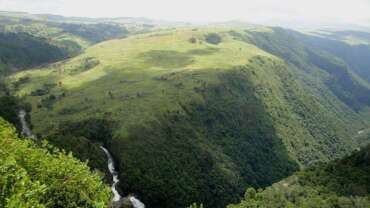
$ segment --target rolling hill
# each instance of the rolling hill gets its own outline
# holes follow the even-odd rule
[[[129,30],[122,24],[112,22],[96,21],[58,21],[58,19],[49,17],[48,15],[35,15],[26,13],[8,12],[0,12],[0,45],[1,49],[0,54],[0,73],[16,71],[58,61],[75,56],[82,52],[86,48],[96,43],[112,39],[125,37],[129,34]]]
[[[12,93],[32,105],[31,119],[35,133],[49,138],[51,142],[72,152],[82,160],[89,159],[89,165],[95,168],[105,169],[103,152],[97,152],[100,143],[109,148],[119,165],[121,182],[120,187],[126,193],[137,193],[149,207],[184,207],[195,201],[204,203],[206,207],[223,207],[230,203],[236,203],[246,187],[265,187],[290,175],[301,167],[306,167],[318,162],[332,160],[348,154],[365,142],[356,137],[358,130],[370,127],[369,115],[370,97],[369,84],[345,58],[310,42],[313,36],[278,28],[257,27],[252,28],[203,27],[199,28],[184,27],[175,29],[168,29],[102,42],[89,47],[81,54],[73,58],[10,76],[6,81]]]

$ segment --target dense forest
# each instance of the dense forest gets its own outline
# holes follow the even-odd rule
[[[276,135],[271,118],[255,96],[247,78],[243,72],[236,70],[224,74],[220,74],[221,84],[203,89],[204,97],[204,103],[193,103],[182,106],[184,113],[178,112],[171,112],[157,117],[156,121],[142,126],[135,126],[129,131],[129,135],[123,144],[115,139],[110,145],[114,151],[117,147],[124,148],[117,157],[125,159],[120,161],[121,167],[125,169],[121,174],[121,178],[127,178],[122,183],[123,190],[131,189],[142,196],[144,200],[150,201],[153,207],[171,206],[178,207],[184,206],[184,202],[198,201],[203,202],[208,207],[224,207],[226,202],[236,201],[246,186],[263,187],[289,175],[298,168],[297,163],[290,159],[281,141]],[[139,169],[145,170],[150,180],[142,179],[143,173],[135,171]],[[141,148],[145,154],[136,151]],[[172,190],[170,196],[167,190]]]
[[[327,164],[321,164],[299,172],[288,178],[265,189],[258,189],[250,188],[247,190],[241,203],[237,205],[231,205],[227,208],[255,208],[264,207],[268,208],[281,207],[323,207],[352,208],[364,208],[370,206],[370,201],[369,197],[370,191],[370,145],[360,151],[354,153],[346,158],[334,161]]]
[[[44,39],[39,38],[33,36],[26,33],[0,33],[0,45],[1,49],[0,54],[0,73],[6,73],[10,71],[19,71],[17,70],[36,66],[45,63],[50,63],[64,58],[67,56],[67,52],[61,49],[56,46],[50,44]]]

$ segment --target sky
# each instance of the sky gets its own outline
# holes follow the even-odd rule
[[[313,24],[324,23],[347,24],[370,25],[370,0],[262,0],[0,0],[0,11],[24,11],[32,13],[46,13],[57,14],[67,16],[92,17],[146,17],[161,20],[196,22],[215,22],[235,20],[240,20],[255,23],[282,23],[287,24],[302,23],[300,24],[309,23]]]

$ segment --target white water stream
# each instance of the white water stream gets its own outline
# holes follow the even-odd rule
[[[102,146],[99,147],[105,152],[108,160],[108,168],[113,178],[113,183],[111,187],[111,189],[114,195],[112,202],[119,202],[122,198],[122,197],[117,190],[116,187],[119,182],[118,173],[115,169],[115,166],[114,161],[112,156],[108,150]],[[25,110],[24,111],[23,109],[19,111],[18,116],[20,120],[22,127],[22,134],[29,138],[34,139],[36,139],[29,127],[25,118],[27,114]],[[139,200],[133,196],[129,196],[126,198],[128,198],[134,208],[145,208],[145,205]]]
[[[27,114],[25,110],[21,109],[18,114],[19,119],[21,123],[22,129],[22,134],[27,137],[32,139],[36,139],[36,138],[32,133],[32,132],[29,127],[25,118]]]
[[[134,208],[145,208],[145,205],[140,201],[136,198],[132,196],[130,196],[129,199],[131,202]]]
[[[111,187],[111,189],[114,195],[112,202],[117,202],[121,200],[122,198],[122,197],[117,190],[116,187],[119,182],[118,176],[118,172],[115,170],[115,166],[114,161],[112,156],[108,150],[102,146],[99,147],[105,152],[105,153],[108,159],[108,168],[113,178],[113,183]],[[145,208],[145,206],[143,203],[133,196],[128,196],[128,198],[134,208]]]

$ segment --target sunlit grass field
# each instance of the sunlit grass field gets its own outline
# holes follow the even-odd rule
[[[11,77],[8,81],[14,83],[20,82],[16,89],[18,96],[25,97],[26,101],[32,103],[33,111],[32,122],[37,123],[35,132],[42,132],[53,127],[54,123],[66,120],[78,120],[93,117],[107,116],[116,120],[121,120],[122,127],[152,119],[154,114],[172,110],[179,109],[179,102],[185,103],[190,100],[201,100],[203,96],[195,91],[205,85],[218,83],[217,73],[238,66],[247,64],[252,57],[259,56],[273,57],[271,55],[246,42],[239,41],[229,34],[230,30],[226,29],[212,28],[201,29],[183,28],[181,29],[168,29],[152,33],[133,36],[125,39],[120,39],[103,42],[87,49],[83,54],[72,59],[50,65],[44,68],[35,69],[19,73]],[[207,43],[206,36],[215,32],[222,38],[218,44]],[[49,108],[40,107],[41,99],[47,99],[51,95],[55,96]],[[34,92],[40,89],[46,89],[48,92],[41,96],[29,96]],[[84,67],[80,66],[91,60],[95,60],[92,66]],[[125,133],[125,128],[121,128],[121,133]],[[22,81],[26,77],[26,81]]]

